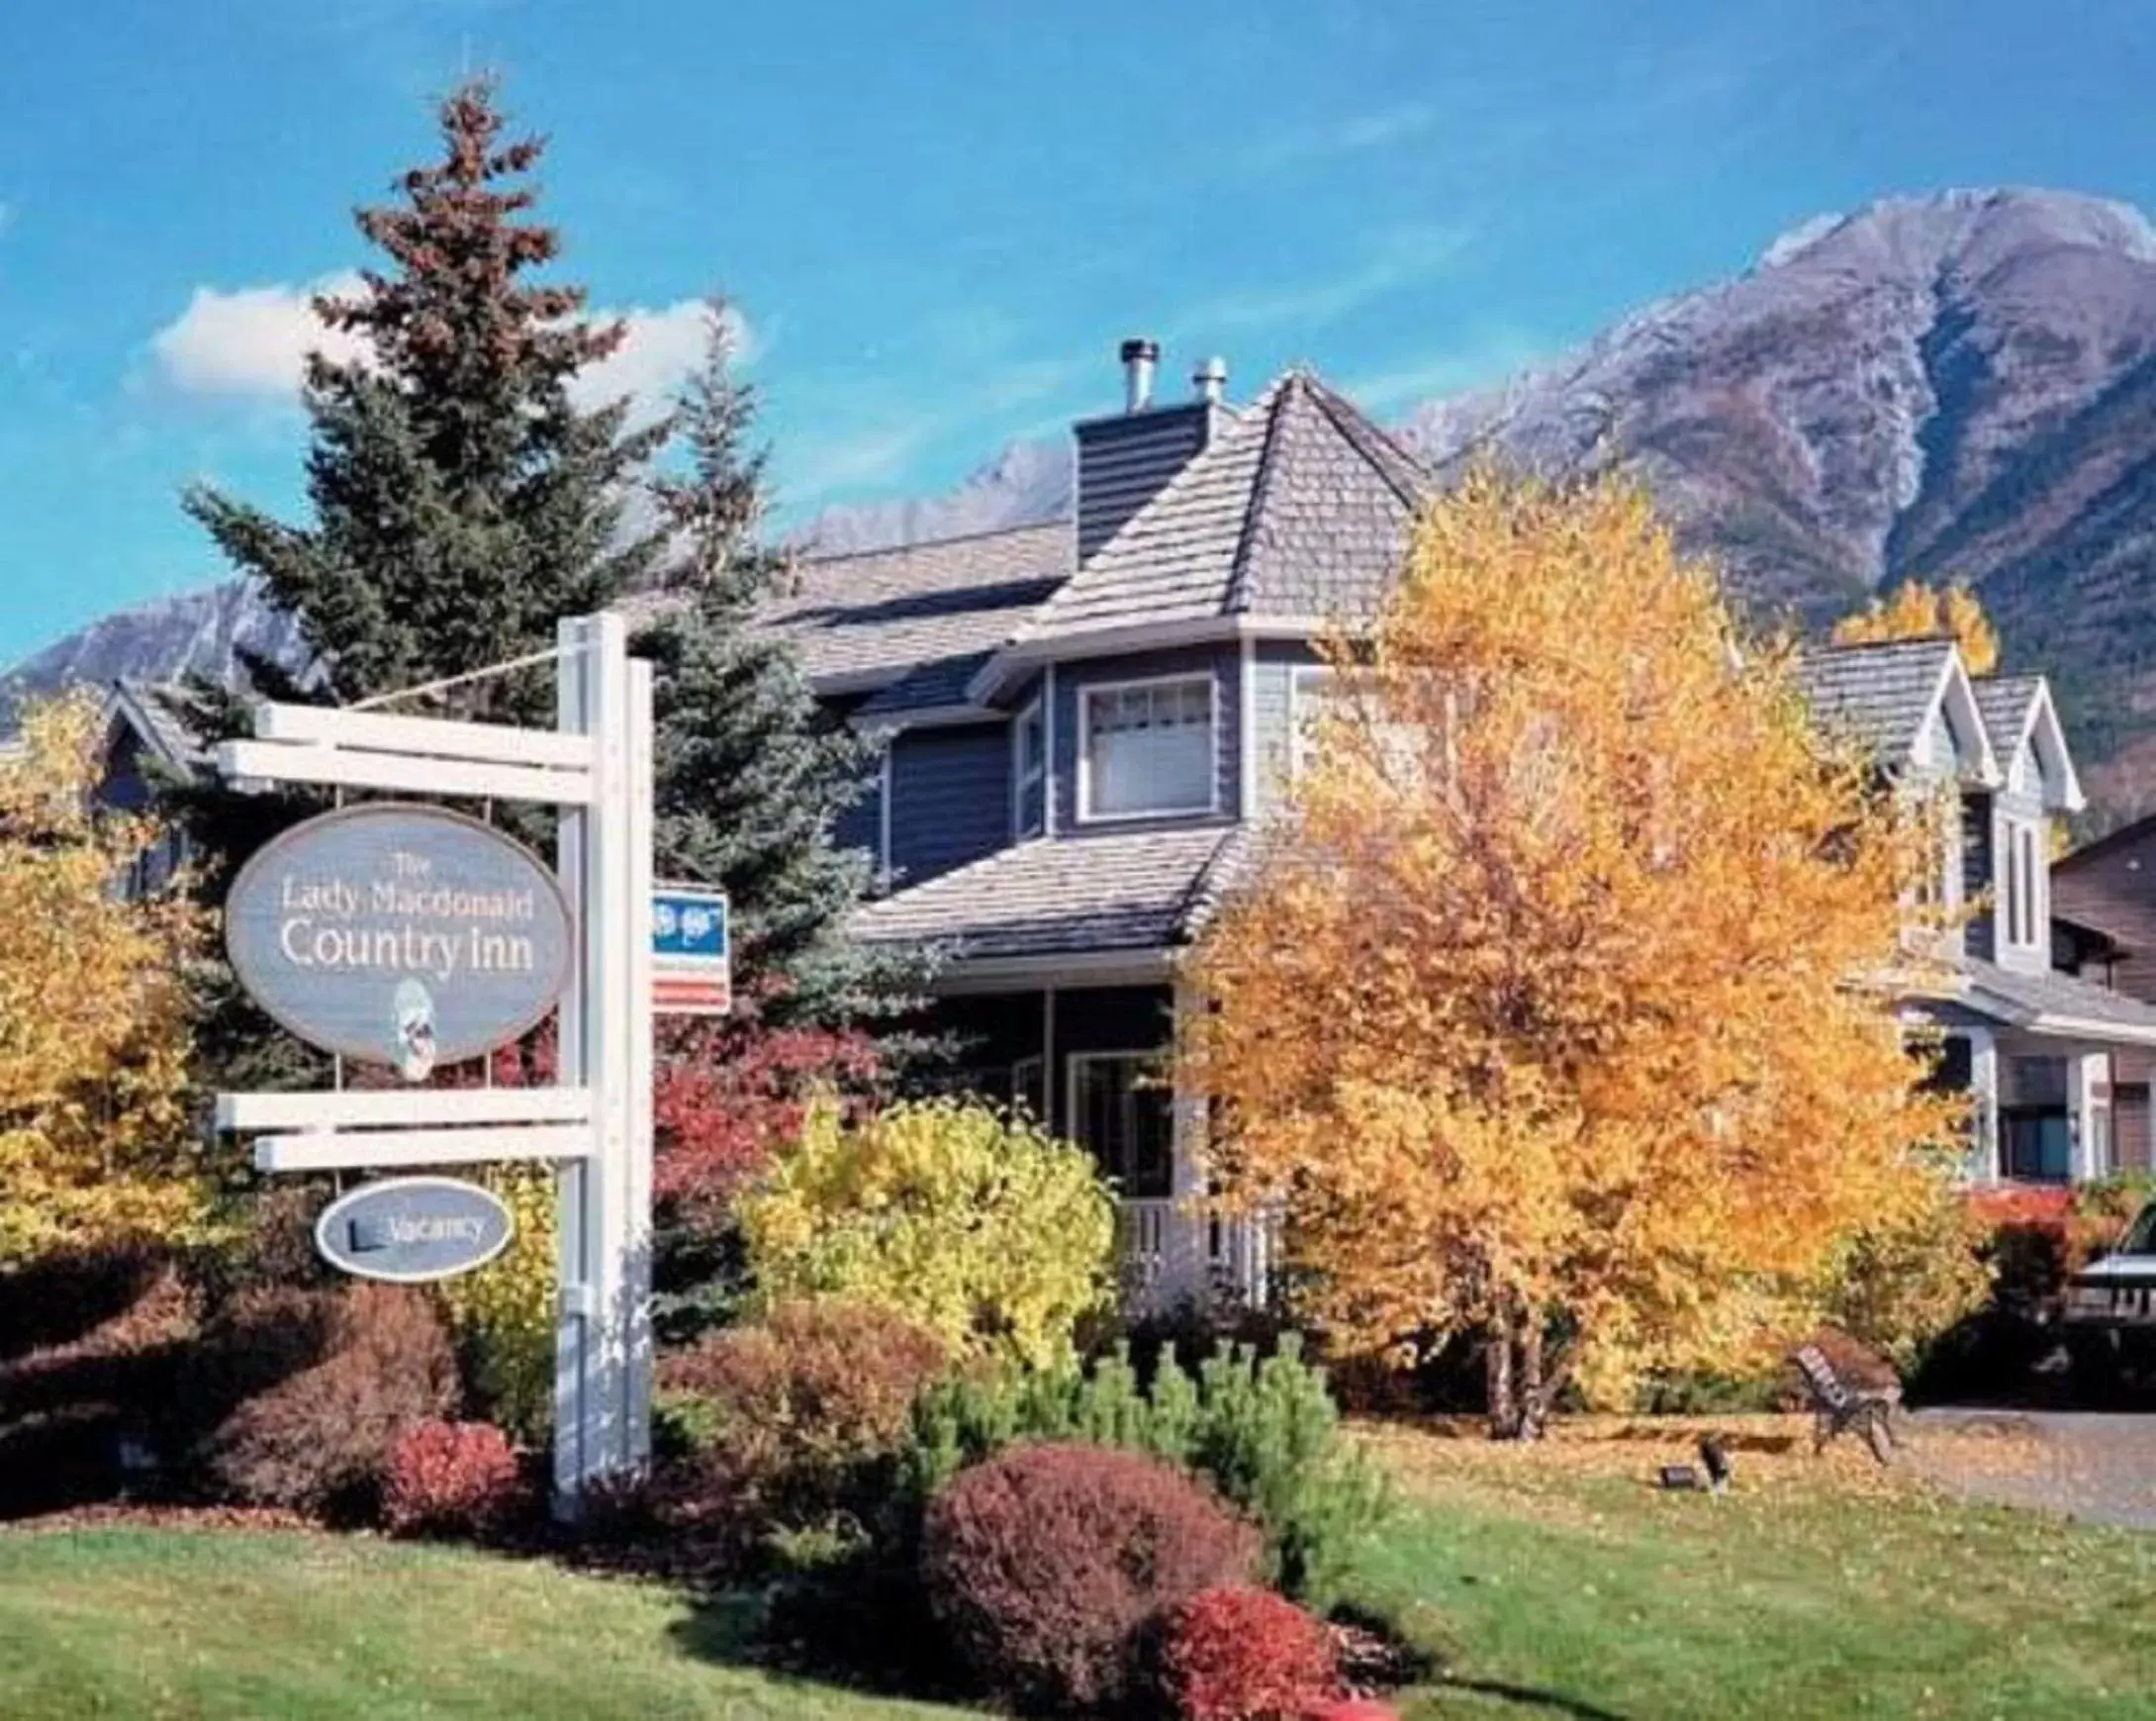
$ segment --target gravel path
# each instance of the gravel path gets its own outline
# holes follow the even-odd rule
[[[1918,1437],[1911,1447],[1912,1462],[1931,1479],[1970,1497],[2059,1512],[2088,1522],[2156,1531],[2156,1414],[1929,1408],[1912,1415]],[[1922,1434],[1927,1429],[1968,1433],[1999,1432],[1999,1442],[1941,1442],[1927,1450]]]

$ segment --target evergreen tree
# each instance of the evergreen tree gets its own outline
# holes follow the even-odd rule
[[[560,252],[557,231],[524,218],[536,195],[525,180],[545,147],[538,139],[502,143],[505,119],[488,81],[458,88],[440,107],[442,160],[402,175],[399,203],[357,211],[358,229],[393,266],[365,271],[355,297],[319,297],[315,307],[328,328],[359,336],[363,356],[342,362],[310,354],[304,400],[314,432],[307,473],[314,524],[294,526],[206,486],[190,490],[184,504],[275,606],[297,618],[324,695],[342,703],[498,663],[551,645],[557,618],[603,609],[650,575],[664,541],[657,532],[623,537],[622,505],[668,428],[626,429],[627,401],[583,413],[570,400],[570,378],[618,349],[626,328],[583,322],[584,289],[528,279]],[[454,691],[436,715],[545,721],[551,685],[544,675],[480,681]]]
[[[909,993],[913,964],[869,950],[846,937],[844,921],[869,884],[869,857],[834,844],[836,818],[863,793],[877,746],[819,709],[791,644],[754,624],[758,612],[786,591],[793,577],[791,555],[762,538],[767,451],[748,445],[757,406],[754,389],[731,375],[729,321],[723,304],[712,305],[706,361],[685,390],[676,420],[689,457],[685,474],[658,476],[652,487],[680,557],[667,582],[680,593],[639,639],[636,650],[654,660],[657,718],[656,865],[661,875],[717,884],[729,893],[737,989],[762,1019],[837,1027],[889,1014]]]
[[[355,212],[360,234],[387,258],[352,295],[315,301],[326,327],[358,336],[359,355],[344,362],[310,354],[303,398],[312,429],[306,474],[312,521],[296,526],[205,485],[189,490],[183,504],[270,603],[296,620],[310,662],[302,675],[255,658],[245,664],[256,695],[347,703],[481,669],[551,647],[558,618],[606,608],[653,577],[666,536],[625,530],[624,507],[671,427],[629,428],[627,400],[585,412],[571,400],[570,379],[619,348],[626,327],[583,320],[584,289],[530,278],[559,255],[558,232],[529,218],[540,140],[503,141],[506,121],[490,81],[460,86],[439,106],[440,159],[402,174],[392,203]],[[213,781],[171,786],[166,809],[187,825],[205,894],[218,901],[239,863],[273,831],[324,802],[303,792],[243,799]],[[249,1087],[320,1076],[321,1060],[271,1029],[219,967],[205,977],[201,1041],[206,1072]],[[463,684],[409,712],[500,721],[551,723],[553,676],[543,667]],[[201,683],[189,692],[197,731],[214,738],[243,731],[244,700]],[[527,839],[542,836],[546,821],[521,809],[508,819]]]

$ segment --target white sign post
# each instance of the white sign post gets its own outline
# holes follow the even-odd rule
[[[648,1462],[652,1356],[649,1310],[652,1134],[651,667],[628,658],[623,620],[607,615],[563,621],[557,637],[558,729],[550,731],[277,704],[255,708],[255,739],[223,743],[218,769],[237,783],[327,785],[410,794],[540,802],[561,808],[558,876],[573,916],[570,977],[560,1003],[558,1086],[548,1089],[418,1089],[219,1096],[219,1127],[256,1133],[255,1164],[265,1172],[391,1169],[521,1160],[558,1164],[559,1257],[555,1443],[556,1509],[571,1515],[591,1482],[637,1472]]]

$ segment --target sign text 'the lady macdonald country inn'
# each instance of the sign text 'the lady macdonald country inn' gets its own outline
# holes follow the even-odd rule
[[[524,847],[475,819],[427,806],[379,802],[323,814],[281,833],[246,863],[227,900],[227,945],[235,973],[247,992],[280,1025],[313,1045],[353,1059],[389,1064],[415,1082],[438,1065],[473,1058],[523,1035],[551,1010],[568,982],[571,914],[551,871]]]

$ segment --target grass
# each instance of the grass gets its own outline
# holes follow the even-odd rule
[[[1826,1462],[1791,1444],[1788,1424],[1735,1422],[1737,1488],[1726,1497],[1661,1493],[1645,1484],[1656,1465],[1686,1457],[1691,1432],[1682,1425],[1580,1424],[1538,1449],[1496,1449],[1477,1439],[1393,1431],[1368,1436],[1400,1483],[1402,1514],[1365,1559],[1360,1589],[1447,1658],[1449,1676],[1406,1702],[1413,1721],[1565,1716],[1577,1721],[1720,1721],[1750,1716],[2109,1721],[2156,1716],[2156,1539],[1948,1501],[1903,1474],[1882,1475],[1847,1443]],[[545,1565],[357,1537],[104,1528],[0,1535],[0,1707],[10,1717],[271,1718],[282,1721],[473,1717],[920,1721],[961,1712],[787,1680],[741,1665],[743,1621],[696,1612],[664,1587],[571,1575]],[[1961,1451],[1964,1470],[2015,1456]]]
[[[739,1647],[725,1620],[699,1614],[658,1585],[574,1576],[545,1565],[356,1538],[277,1533],[101,1529],[0,1536],[0,1712],[29,1721],[107,1717],[138,1721],[430,1721],[478,1717],[575,1721],[927,1721],[959,1712],[813,1686],[730,1665]]]
[[[1479,1441],[1391,1433],[1373,1439],[1402,1484],[1407,1513],[1367,1561],[1367,1588],[1428,1641],[1455,1646],[1452,1680],[1411,1705],[1413,1718],[1563,1716],[1662,1721],[1759,1716],[2114,1720],[2156,1717],[2156,1537],[2083,1527],[2045,1516],[1950,1502],[1903,1473],[1881,1473],[1846,1442],[1823,1462],[1783,1422],[1737,1419],[1736,1489],[1727,1496],[1662,1492],[1646,1484],[1659,1464],[1687,1459],[1691,1430],[1665,1424],[1575,1427],[1543,1450],[1499,1450]],[[1960,1455],[1964,1468],[2013,1463],[2012,1453]]]

